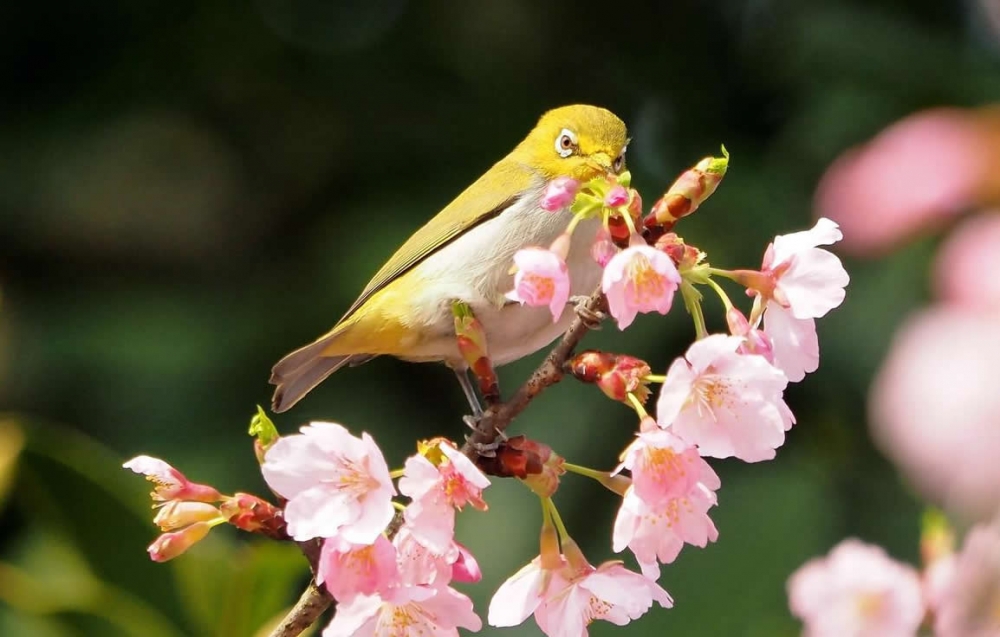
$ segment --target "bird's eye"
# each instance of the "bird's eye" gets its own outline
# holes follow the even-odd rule
[[[613,162],[612,166],[614,173],[620,173],[624,166],[624,154],[620,154]]]
[[[555,149],[560,156],[565,158],[571,155],[577,147],[577,137],[570,129],[562,129],[555,142]]]

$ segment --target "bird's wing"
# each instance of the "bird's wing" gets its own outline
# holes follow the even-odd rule
[[[501,161],[460,194],[447,206],[409,238],[374,276],[357,299],[339,321],[338,326],[351,316],[379,291],[442,247],[477,225],[497,216],[517,201],[520,194],[528,188],[532,181],[532,171],[509,158]]]

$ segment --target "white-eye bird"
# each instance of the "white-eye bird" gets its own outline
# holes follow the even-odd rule
[[[484,327],[492,364],[501,365],[537,351],[557,338],[568,326],[575,313],[565,311],[555,324],[548,308],[523,306],[504,297],[513,287],[512,263],[515,251],[528,246],[547,246],[564,231],[573,214],[567,209],[553,213],[539,208],[547,184],[564,175],[585,182],[602,174],[622,172],[628,135],[624,123],[607,109],[586,105],[571,105],[546,112],[526,138],[414,234],[395,253],[375,275],[337,324],[319,339],[285,356],[273,368],[270,382],[276,386],[272,410],[283,413],[333,372],[347,365],[357,365],[379,355],[390,355],[408,361],[443,361],[457,372],[470,404],[476,407],[475,395],[466,375],[466,364],[458,351],[452,307],[455,301],[465,302]],[[566,262],[571,276],[571,296],[590,294],[600,282],[601,270],[589,253],[599,219],[588,219],[576,228]]]

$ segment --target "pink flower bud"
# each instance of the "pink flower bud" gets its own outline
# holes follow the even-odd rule
[[[160,509],[154,519],[154,523],[163,531],[170,531],[191,525],[197,522],[217,520],[222,517],[218,508],[208,503],[195,502],[170,501]]]
[[[610,234],[607,229],[601,227],[598,231],[592,244],[590,252],[593,259],[603,268],[608,264],[618,251],[618,249],[614,243]]]
[[[258,533],[278,539],[287,539],[286,524],[281,509],[258,497],[247,493],[238,493],[222,502],[220,508],[221,514],[228,523],[244,531]]]
[[[611,188],[605,196],[604,203],[607,208],[618,208],[629,203],[629,194],[627,189],[619,184]]]
[[[164,562],[172,559],[184,553],[192,546],[206,537],[213,526],[210,522],[201,521],[193,524],[179,531],[161,534],[148,548],[148,552],[152,560],[156,562]]]
[[[215,502],[222,499],[221,494],[212,487],[191,482],[181,472],[162,460],[148,456],[138,456],[123,464],[123,468],[127,468],[138,474],[143,475],[156,486],[150,495],[154,501],[184,500],[204,502]]]
[[[580,182],[570,177],[559,177],[548,184],[540,204],[541,209],[551,212],[557,212],[571,205],[580,186]]]
[[[479,582],[482,578],[482,572],[477,560],[469,549],[455,541],[455,546],[458,550],[458,557],[452,565],[452,579],[457,582],[464,583],[474,583]]]

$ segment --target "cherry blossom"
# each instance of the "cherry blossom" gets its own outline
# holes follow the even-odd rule
[[[966,220],[947,238],[935,257],[934,266],[934,288],[940,298],[946,302],[967,307],[971,310],[1000,310],[1000,277],[988,275],[1000,271],[1000,210],[991,210],[985,213]]]
[[[773,301],[768,301],[763,317],[764,327],[764,334],[770,342],[772,363],[785,374],[790,382],[798,382],[804,379],[805,375],[818,370],[819,360],[819,347],[814,318],[796,318],[790,311]]]
[[[630,471],[635,495],[645,502],[653,503],[688,494],[696,484],[701,483],[713,491],[719,488],[720,482],[716,473],[699,455],[697,448],[685,442],[670,431],[658,428],[652,418],[646,418],[640,426],[640,432],[636,438],[622,454],[622,462],[616,469],[615,474],[626,468]]]
[[[543,603],[534,611],[535,620],[542,631],[551,637],[562,636],[585,636],[589,634],[587,628],[594,620],[603,620],[622,627],[645,614],[655,602],[664,608],[671,608],[674,602],[667,592],[653,581],[637,573],[627,570],[619,561],[606,562],[595,568],[587,563],[584,568],[574,569],[571,565],[564,570],[561,578],[556,578],[551,582]]]
[[[598,230],[591,245],[590,252],[592,258],[599,264],[603,269],[619,251],[615,245],[610,234],[607,229],[601,226]]]
[[[384,458],[371,436],[364,432],[361,438],[354,437],[340,424],[325,422],[315,422],[301,428],[301,434],[282,437],[267,451],[261,469],[266,482],[277,493],[288,500],[285,511],[288,532],[295,540],[302,541],[318,537],[337,537],[356,544],[372,544],[383,531],[393,516],[392,497],[395,493]]]
[[[324,541],[316,571],[316,584],[324,585],[328,592],[339,602],[345,602],[357,594],[370,595],[386,590],[399,582],[396,551],[392,543],[383,535],[379,535],[372,544],[354,544],[339,538],[330,538]]]
[[[322,633],[322,637],[369,637],[382,636],[403,637],[434,637],[457,636],[459,627],[477,632],[482,626],[481,619],[475,614],[471,600],[466,596],[447,586],[403,586],[389,589],[379,594],[354,596],[348,602],[339,604],[334,618]]]
[[[616,320],[619,328],[623,330],[633,322],[637,314],[655,311],[665,315],[670,310],[674,295],[682,279],[674,263],[665,253],[643,243],[639,245],[633,245],[618,253],[606,265],[602,279],[602,288],[607,297],[609,311]]]
[[[773,459],[776,448],[784,442],[785,433],[794,423],[794,417],[781,396],[788,382],[786,376],[760,356],[738,354],[743,339],[716,333],[691,344],[684,358],[677,358],[669,369],[657,402],[657,421],[686,442],[697,446],[701,455],[722,458],[734,456],[748,462]]]
[[[534,307],[548,306],[554,321],[558,320],[569,298],[570,284],[568,267],[563,259],[553,251],[535,247],[529,247],[517,251],[514,256],[514,262],[517,269],[514,280],[514,289],[505,295],[508,299]]]
[[[951,570],[946,574],[947,580],[939,584],[939,593],[935,610],[935,627],[936,637],[993,637],[1000,634],[1000,529],[995,521],[992,525],[978,525],[972,528],[965,539],[963,547],[954,560]]]
[[[654,501],[647,501],[640,497],[634,485],[627,490],[615,521],[613,533],[613,550],[618,553],[628,547],[635,555],[644,576],[655,581],[660,576],[659,563],[667,564],[674,561],[685,543],[703,548],[718,539],[718,531],[706,512],[718,502],[713,489],[719,488],[718,479],[712,471],[713,483],[693,482],[684,493],[660,498]]]
[[[922,495],[939,505],[973,519],[989,519],[1000,509],[1000,425],[1000,396],[995,379],[997,362],[1000,358],[1000,313],[981,311],[973,312],[961,307],[941,306],[921,311],[908,319],[896,333],[887,356],[871,387],[869,404],[872,433],[878,445]]]
[[[820,218],[812,229],[776,237],[766,250],[761,270],[767,279],[767,284],[757,286],[757,291],[789,310],[796,319],[820,318],[830,310],[840,305],[845,297],[844,289],[850,280],[837,255],[816,246],[833,244],[843,237],[836,223],[826,218]]]
[[[914,637],[925,613],[920,581],[915,569],[892,559],[879,547],[866,544],[856,539],[849,539],[842,542],[825,557],[811,560],[798,569],[788,580],[789,603],[792,613],[804,621],[806,637]]]
[[[194,483],[188,480],[185,475],[161,459],[142,455],[134,458],[123,464],[123,468],[127,468],[138,474],[143,475],[155,485],[154,491],[150,494],[153,500],[163,502],[173,500],[208,502],[215,502],[222,499],[221,494],[213,487]]]
[[[481,493],[490,483],[484,474],[463,454],[446,442],[439,442],[433,450],[439,451],[437,466],[422,454],[411,456],[405,463],[404,474],[399,483],[400,492],[412,498],[412,502],[405,509],[404,516],[418,542],[439,554],[450,550],[453,540],[456,509],[461,510],[467,503],[483,511],[487,508]]]
[[[540,205],[541,209],[551,212],[557,212],[571,205],[580,187],[580,182],[572,178],[563,176],[555,179],[548,184],[543,195]]]
[[[620,562],[607,562],[595,568],[587,562],[571,540],[565,540],[564,547],[568,554],[577,556],[568,560],[562,557],[553,568],[543,568],[541,556],[537,557],[510,578],[498,589],[490,603],[488,622],[497,627],[518,625],[533,613],[538,626],[549,637],[587,636],[587,628],[594,620],[602,620],[621,626],[641,616],[651,608],[654,602],[665,608],[672,608],[672,600],[665,590],[649,579],[624,568]]]

